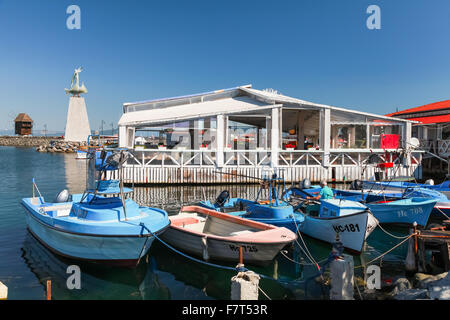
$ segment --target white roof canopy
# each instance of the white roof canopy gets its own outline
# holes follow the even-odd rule
[[[142,125],[160,123],[177,121],[210,116],[221,114],[227,114],[239,112],[260,111],[258,110],[269,109],[281,105],[266,104],[244,96],[239,97],[227,98],[217,100],[180,105],[155,109],[131,112],[124,113],[119,122],[119,126],[138,126]]]
[[[123,107],[124,113],[119,121],[119,126],[129,126],[140,127],[148,125],[161,124],[211,116],[222,114],[243,113],[248,112],[260,111],[282,106],[285,109],[298,109],[315,110],[330,109],[332,113],[332,121],[354,122],[381,120],[392,123],[397,122],[415,122],[403,119],[396,118],[320,104],[285,96],[273,91],[264,91],[251,88],[251,85],[244,86],[198,94],[171,98],[161,99],[131,103],[125,103]]]

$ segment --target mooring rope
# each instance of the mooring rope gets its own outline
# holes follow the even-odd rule
[[[233,267],[225,266],[212,263],[201,260],[188,255],[176,249],[161,239],[148,228],[146,227],[144,223],[140,223],[140,225],[144,228],[154,237],[167,247],[177,253],[193,261],[210,266],[227,270],[232,271],[249,271],[248,269],[244,268],[240,268],[240,269]],[[256,273],[262,278],[278,281],[278,280],[268,276],[261,274]]]
[[[304,244],[306,250],[307,251],[303,250],[302,246],[298,243],[297,239],[295,239],[296,242],[299,247],[305,254],[310,260],[317,268],[320,273],[321,269],[319,265],[309,251],[304,241],[296,221],[295,214],[295,213],[292,215],[294,223],[295,224],[297,233],[302,241],[303,245]]]
[[[401,245],[408,240],[413,236],[417,235],[418,233],[419,232],[414,232],[416,233],[413,233],[396,245],[379,256],[366,263],[365,264],[354,267],[354,269],[360,268],[370,264],[375,261],[381,258]]]
[[[258,288],[264,295],[268,300],[272,300],[261,288],[258,284]]]
[[[285,250],[279,252],[288,260],[296,264],[304,266],[305,265],[309,265],[314,266],[317,264],[313,263],[302,263],[294,260],[290,258],[286,255],[284,251],[287,251]],[[326,261],[327,260],[329,259],[327,258],[326,258],[322,260],[317,263],[319,264]]]
[[[450,217],[445,214],[440,208],[436,207],[434,208],[436,209],[448,219],[450,220]]]
[[[397,236],[390,233],[382,227],[380,222],[378,222],[377,225],[383,232],[392,237],[398,239],[405,239],[409,237],[409,235],[403,236]]]

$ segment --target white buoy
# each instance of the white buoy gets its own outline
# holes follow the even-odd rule
[[[260,276],[252,271],[248,270],[244,272],[239,272],[236,276],[232,277],[231,282],[231,300],[258,300],[258,292]]]
[[[339,259],[333,260],[330,264],[331,287],[330,294],[330,300],[354,300],[354,265],[353,256],[344,254],[342,254],[343,259]]]
[[[6,300],[8,296],[8,290],[7,286],[2,283],[1,281],[0,283],[0,300]]]

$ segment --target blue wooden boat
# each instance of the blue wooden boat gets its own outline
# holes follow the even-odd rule
[[[164,232],[170,225],[167,212],[160,209],[141,206],[125,195],[133,190],[123,187],[122,180],[101,180],[107,170],[118,170],[122,177],[122,166],[128,154],[125,150],[114,152],[90,152],[89,156],[86,191],[82,194],[70,195],[66,189],[59,193],[54,202],[46,202],[33,180],[33,197],[22,199],[22,203],[26,210],[26,218],[29,232],[48,248],[59,255],[74,259],[132,267],[137,265],[142,257],[146,255],[154,239],[154,235]],[[35,188],[39,195],[35,195]]]
[[[380,223],[385,224],[406,224],[411,225],[415,222],[420,226],[426,227],[431,213],[438,200],[436,198],[416,197],[413,196],[406,198],[401,197],[405,194],[393,193],[366,193],[363,191],[344,190],[332,189],[336,199],[343,199],[361,202],[367,206]],[[295,195],[302,197],[306,195],[315,196],[320,190],[320,188],[303,189],[295,188],[290,188],[287,194],[288,196]]]
[[[397,190],[403,191],[409,188],[422,188],[437,191],[443,194],[448,198],[450,195],[450,181],[445,181],[440,184],[436,185],[427,183],[423,184],[416,183],[404,181],[363,181],[364,188],[369,188],[394,191],[399,191]]]
[[[295,213],[293,208],[289,203],[277,199],[269,203],[269,201],[255,201],[239,198],[231,198],[227,197],[226,203],[221,203],[220,201],[216,201],[213,203],[208,200],[198,202],[200,206],[221,212],[239,216],[263,223],[274,225],[280,227],[284,227],[294,232],[297,232],[299,225],[303,220],[303,216],[297,213]],[[225,191],[220,194],[218,198],[229,192]]]
[[[361,190],[343,190],[335,189],[334,191],[337,196],[345,196],[347,199],[351,199],[357,201],[362,201],[365,203],[387,200],[398,200],[408,198],[418,198],[435,199],[437,202],[431,212],[430,216],[434,220],[448,219],[450,215],[450,202],[447,198],[447,196],[440,192],[435,190],[418,187],[409,187],[402,190],[363,189]]]

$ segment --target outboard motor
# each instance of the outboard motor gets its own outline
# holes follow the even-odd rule
[[[300,189],[307,189],[311,188],[311,183],[309,179],[306,178],[302,180],[299,184]]]
[[[65,190],[60,191],[56,196],[53,202],[55,203],[59,203],[70,202],[72,201],[72,196],[67,189],[63,189]]]
[[[221,192],[217,198],[215,204],[216,205],[220,207],[221,207],[227,202],[230,197],[229,191],[225,190]]]
[[[361,180],[355,179],[357,180],[352,181],[351,186],[350,184],[350,189],[353,190],[361,190],[363,188],[363,184]]]

